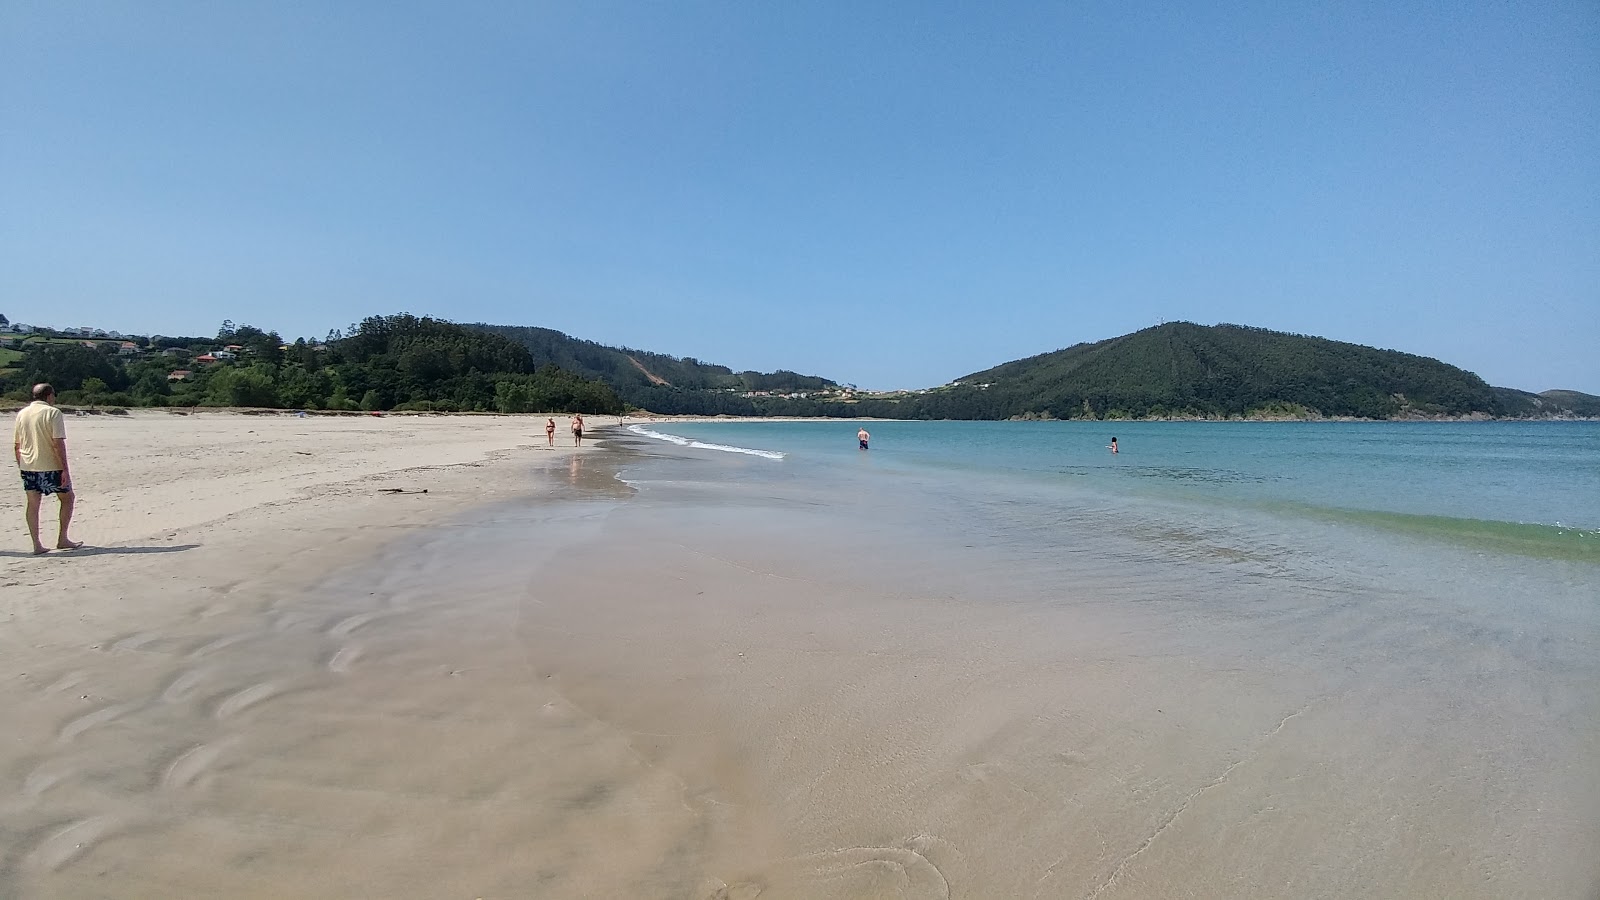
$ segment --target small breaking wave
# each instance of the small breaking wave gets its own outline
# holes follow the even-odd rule
[[[655,431],[643,425],[636,424],[627,426],[628,431],[642,436],[664,441],[688,448],[728,452],[756,456],[768,459],[781,460],[785,458],[785,454],[781,452],[708,443],[679,436]]]

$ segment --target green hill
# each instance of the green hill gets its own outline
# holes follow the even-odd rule
[[[621,413],[625,406],[608,384],[538,363],[518,342],[446,322],[403,315],[370,317],[323,344],[302,339],[286,345],[277,333],[226,322],[215,339],[141,340],[144,350],[124,356],[117,346],[91,346],[77,340],[30,339],[21,358],[0,371],[0,391],[8,402],[26,402],[30,384],[50,381],[68,404],[124,406],[199,406],[382,411],[386,410]],[[171,358],[159,352],[175,341],[179,347],[192,343],[194,351]],[[223,352],[230,344],[236,349],[218,359],[197,355]]]
[[[834,390],[839,386],[829,379],[782,370],[771,373],[735,372],[727,367],[663,354],[608,346],[570,336],[549,328],[476,324],[467,327],[509,339],[526,348],[537,366],[552,365],[580,376],[605,381],[627,403],[662,414],[717,415],[761,415],[768,401],[742,396],[746,393],[792,394]]]
[[[1495,415],[1502,408],[1495,390],[1474,374],[1431,358],[1317,338],[1233,325],[1205,326],[1178,321],[1122,336],[1011,362],[958,380],[952,387],[925,396],[918,414],[941,418],[1003,418],[1021,416],[1068,418],[1131,418],[1173,416],[1342,416],[1382,418],[1410,415]]]
[[[1537,394],[1510,388],[1493,388],[1496,394],[1501,415],[1512,417],[1547,418],[1600,418],[1600,396],[1569,390],[1549,390]]]

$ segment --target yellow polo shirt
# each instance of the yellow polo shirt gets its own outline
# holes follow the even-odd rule
[[[55,443],[55,439],[65,439],[64,418],[58,409],[42,401],[33,401],[30,405],[18,412],[14,427],[14,441],[21,451],[21,470],[28,472],[42,472],[59,471],[63,468]]]

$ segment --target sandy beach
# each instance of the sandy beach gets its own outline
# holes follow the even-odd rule
[[[343,567],[368,560],[409,533],[440,528],[462,509],[534,491],[533,466],[568,466],[590,449],[574,450],[562,416],[556,450],[547,449],[542,417],[332,417],[154,412],[120,416],[74,416],[67,423],[79,507],[73,532],[87,547],[32,558],[22,526],[21,491],[7,492],[0,506],[12,538],[0,554],[0,713],[7,735],[0,752],[0,896],[313,896],[329,883],[310,876],[303,886],[186,877],[195,868],[227,867],[155,826],[185,818],[183,792],[203,785],[212,767],[226,768],[232,751],[253,749],[230,724],[283,691],[306,688],[284,677],[295,664],[332,675],[353,666],[361,650],[347,638],[365,621],[354,613],[326,623],[336,608],[307,608],[307,590]],[[147,882],[115,882],[134,855]],[[170,867],[146,854],[153,842],[175,861]],[[53,527],[55,503],[49,499],[43,517]],[[300,619],[317,620],[322,637],[315,636]]]
[[[1508,647],[1408,610],[1331,604],[1280,581],[1242,582],[1240,604],[1213,610],[1182,601],[1205,565],[1152,568],[1090,553],[1062,562],[997,556],[975,531],[945,543],[927,510],[785,481],[767,459],[676,457],[602,424],[599,448],[544,450],[543,417],[324,417],[147,414],[69,420],[84,551],[28,557],[17,492],[4,502],[14,538],[0,560],[0,897],[667,897],[700,898],[1587,897],[1597,873],[1582,849],[1594,834],[1595,775],[1579,769],[1596,704]],[[1588,671],[1582,645],[1542,641],[1537,658],[1557,672]]]

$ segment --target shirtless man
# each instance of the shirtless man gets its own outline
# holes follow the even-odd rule
[[[858,432],[859,449],[863,450],[869,450],[870,433],[863,427]]]
[[[584,422],[581,414],[574,414],[571,419],[571,428],[574,442],[574,446],[581,446],[582,442]]]
[[[55,391],[50,384],[38,384],[32,390],[33,402],[18,413],[14,426],[14,455],[20,471],[26,500],[25,518],[36,556],[50,551],[39,539],[39,518],[42,499],[45,494],[57,494],[59,503],[59,527],[55,550],[76,550],[83,545],[68,538],[68,531],[75,504],[66,449],[64,420],[59,410],[54,407]]]

